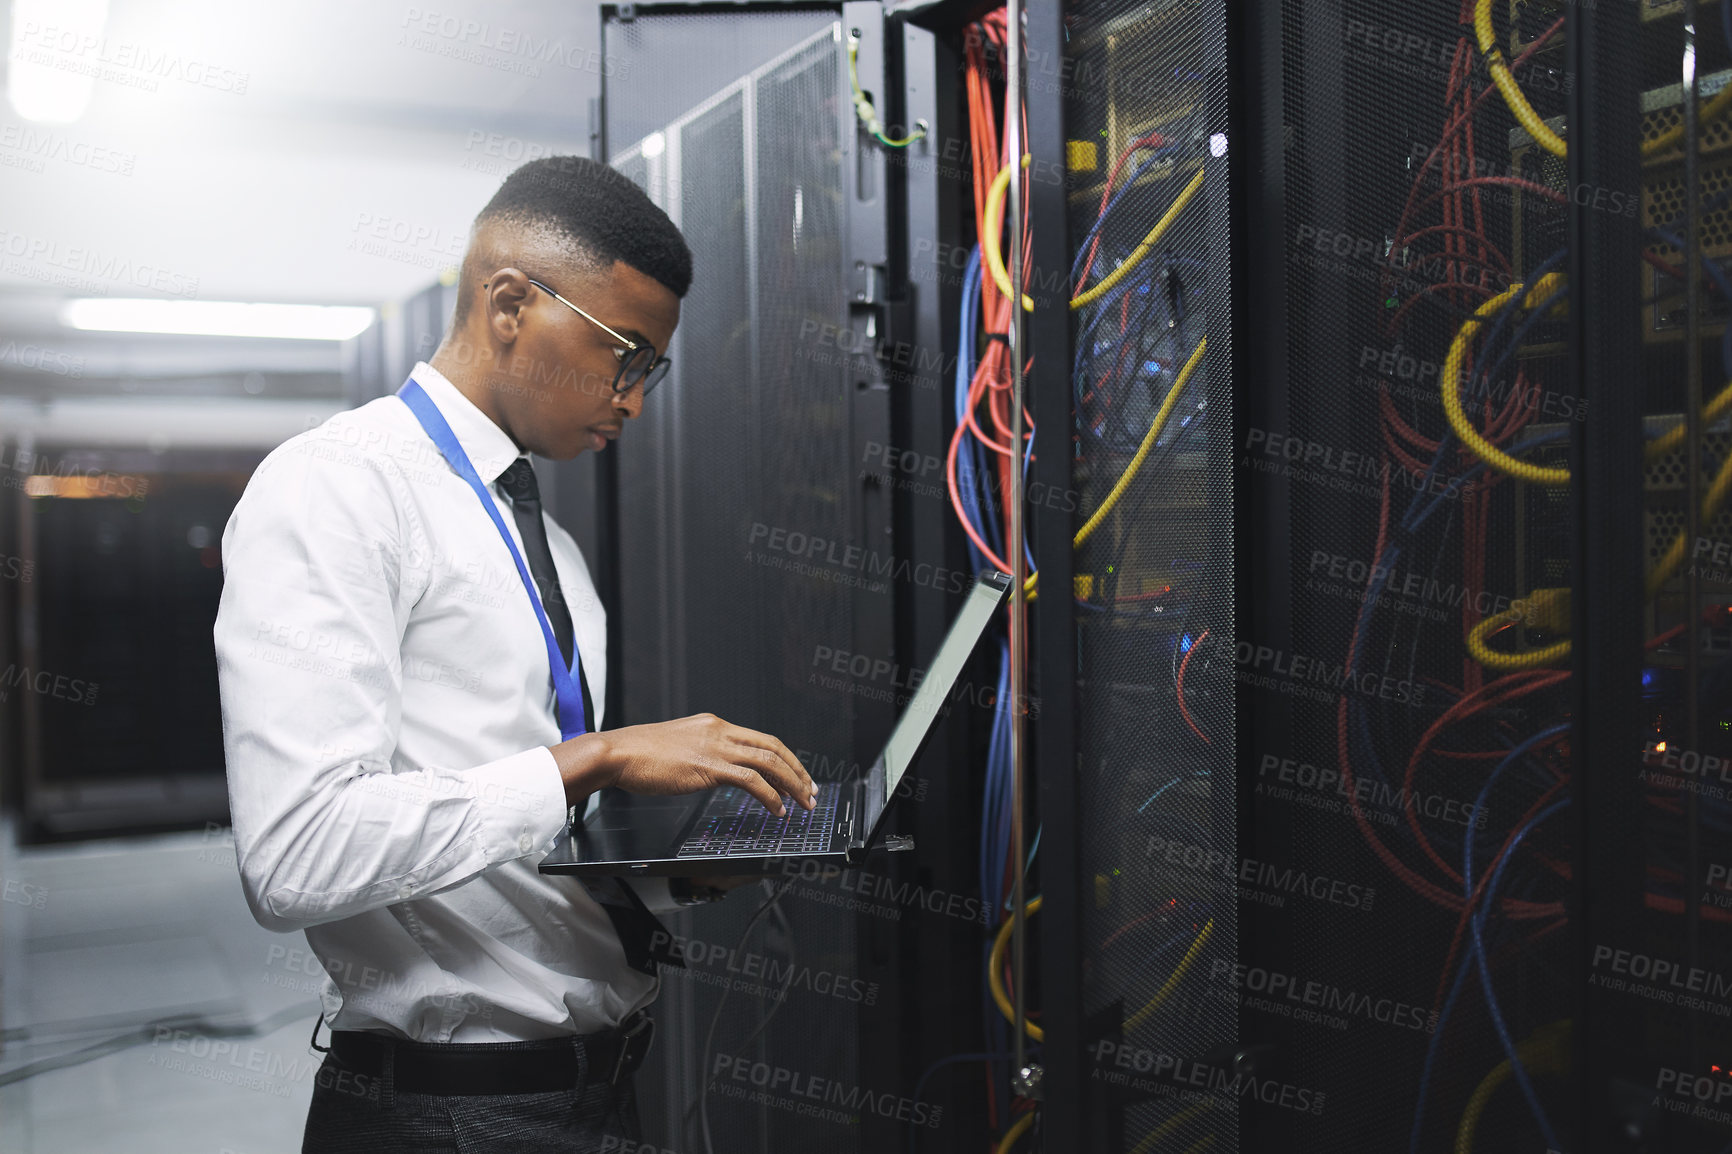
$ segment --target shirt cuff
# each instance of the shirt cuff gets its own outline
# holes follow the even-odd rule
[[[551,748],[540,746],[473,768],[469,773],[489,864],[520,858],[549,848],[557,835],[566,827],[568,811],[563,782]]]

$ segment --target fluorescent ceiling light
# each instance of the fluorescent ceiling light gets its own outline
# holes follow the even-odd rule
[[[94,85],[93,71],[102,66],[103,32],[108,13],[108,0],[13,0],[11,41],[7,73],[8,98],[14,111],[25,120],[64,123],[77,120],[88,107]]]
[[[61,323],[80,330],[339,341],[358,335],[374,321],[375,310],[369,307],[298,305],[179,300],[90,298],[69,300],[60,311]]]

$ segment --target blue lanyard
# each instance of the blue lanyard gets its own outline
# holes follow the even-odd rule
[[[577,681],[580,659],[574,631],[572,665],[566,668],[536,587],[518,549],[504,523],[495,501],[477,473],[437,406],[418,383],[410,378],[395,394],[405,402],[453,470],[470,485],[493,521],[512,557],[536,614],[546,644],[556,696],[558,719],[563,741],[588,732],[583,704]]]

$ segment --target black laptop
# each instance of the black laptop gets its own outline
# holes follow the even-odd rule
[[[538,869],[551,874],[653,876],[745,875],[778,873],[786,861],[808,859],[846,864],[857,862],[883,840],[885,822],[904,774],[919,756],[966,663],[1010,589],[1011,578],[994,570],[981,573],[948,631],[935,658],[870,769],[848,782],[819,784],[816,808],[809,811],[784,797],[786,816],[778,818],[745,791],[732,787],[679,796],[636,795],[610,789],[587,820],[564,831]]]

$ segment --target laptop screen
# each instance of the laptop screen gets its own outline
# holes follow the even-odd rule
[[[921,744],[939,712],[949,698],[971,654],[1009,588],[1009,577],[990,571],[977,580],[915,692],[899,718],[885,746],[882,760],[884,765],[883,790],[878,805],[887,806],[901,780],[919,752]]]

